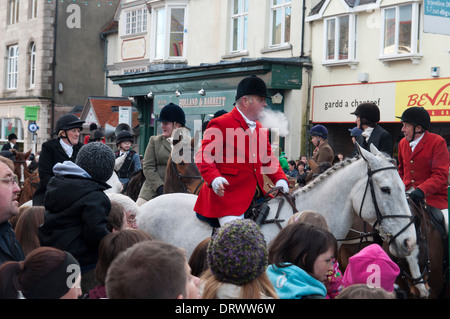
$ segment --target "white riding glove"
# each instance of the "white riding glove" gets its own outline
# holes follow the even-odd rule
[[[212,181],[211,185],[215,193],[220,196],[218,192],[219,192],[219,189],[225,185],[229,185],[228,181],[224,178],[220,176],[218,177],[217,177]]]
[[[286,193],[289,193],[289,187],[287,181],[283,179],[281,179],[277,181],[275,187],[277,187],[281,186],[283,191]]]

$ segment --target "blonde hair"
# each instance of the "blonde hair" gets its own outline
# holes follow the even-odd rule
[[[14,172],[14,165],[13,161],[8,158],[4,157],[5,156],[0,156],[0,162],[3,162],[5,164]]]
[[[294,215],[290,217],[287,223],[289,226],[289,224],[298,223],[307,223],[315,225],[327,230],[329,230],[327,223],[325,219],[322,215],[315,211],[309,210],[303,210],[305,211],[295,213]]]
[[[279,299],[279,298],[275,290],[266,273],[264,271],[260,276],[255,279],[240,286],[240,294],[239,299],[261,299],[265,296],[270,298]],[[201,279],[201,284],[204,288],[201,298],[204,299],[218,299],[217,293],[218,291],[224,283],[219,281],[213,274],[209,268],[202,274]]]

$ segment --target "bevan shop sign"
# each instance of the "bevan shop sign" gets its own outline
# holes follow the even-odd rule
[[[351,114],[359,104],[366,102],[371,102],[376,104],[380,109],[380,122],[399,122],[396,116],[400,116],[406,108],[413,106],[423,106],[430,114],[432,122],[450,122],[450,78],[444,79],[418,80],[395,82],[385,82],[365,84],[355,84],[324,86],[314,86],[313,91],[312,122],[317,123],[353,123],[355,120],[355,116]]]

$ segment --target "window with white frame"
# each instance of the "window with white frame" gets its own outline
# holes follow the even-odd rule
[[[419,21],[420,17],[419,12],[420,10],[418,2],[408,4],[385,8],[382,11],[382,39],[381,56],[396,56],[417,54],[419,51]]]
[[[184,44],[186,43],[187,17],[187,6],[182,4],[172,5],[165,3],[164,6],[156,7],[153,8],[153,16],[157,19],[152,19],[154,35],[154,46],[153,59],[183,59],[185,55],[185,49]]]
[[[30,0],[31,3],[30,4],[31,11],[30,12],[30,17],[31,19],[36,18],[37,18],[38,1],[39,0]]]
[[[145,32],[147,31],[147,12],[148,12],[147,8],[143,8],[141,9],[134,10],[126,13],[126,21],[125,34],[127,35]]]
[[[231,25],[232,28],[231,33],[231,52],[239,52],[247,50],[248,24],[248,0],[232,0],[232,4]]]
[[[354,15],[346,15],[325,19],[325,46],[325,56],[324,60],[328,62],[337,62],[341,61],[354,60],[356,51],[355,45],[356,37],[356,22],[355,24],[356,16]]]
[[[7,89],[17,89],[18,77],[18,45],[8,46],[8,51],[7,72]]]
[[[271,0],[271,9],[270,23],[271,27],[270,38],[270,46],[278,46],[290,43],[291,10],[291,0]]]
[[[34,42],[30,44],[30,55],[29,53],[30,58],[29,63],[29,85],[31,88],[35,87],[35,82],[36,62],[36,46]]]
[[[8,135],[12,133],[16,134],[18,138],[19,141],[23,141],[23,128],[21,119],[17,118],[2,118],[0,122],[0,140],[5,141],[8,139]]]
[[[9,20],[9,24],[15,24],[19,22],[19,0],[11,0],[9,1],[10,5],[10,11]]]

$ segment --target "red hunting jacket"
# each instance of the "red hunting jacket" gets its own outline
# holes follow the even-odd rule
[[[447,191],[449,168],[449,153],[444,139],[440,136],[426,131],[423,137],[412,152],[408,141],[404,137],[400,142],[398,148],[398,161],[399,159],[398,171],[405,185],[406,191],[412,186],[420,189],[424,192],[426,202],[430,205],[439,209],[446,209],[448,206]]]
[[[252,133],[236,106],[231,112],[211,120],[205,132],[200,150],[197,152],[195,160],[202,176],[205,181],[199,194],[193,210],[205,217],[215,218],[232,215],[238,216],[244,213],[249,207],[255,194],[257,185],[264,195],[264,185],[263,174],[267,175],[274,184],[281,179],[287,180],[286,176],[281,167],[277,158],[273,155],[268,137],[268,130],[263,128],[258,121],[255,129]],[[220,176],[224,177],[230,184],[225,186],[225,196],[219,197],[211,187],[212,180]]]

